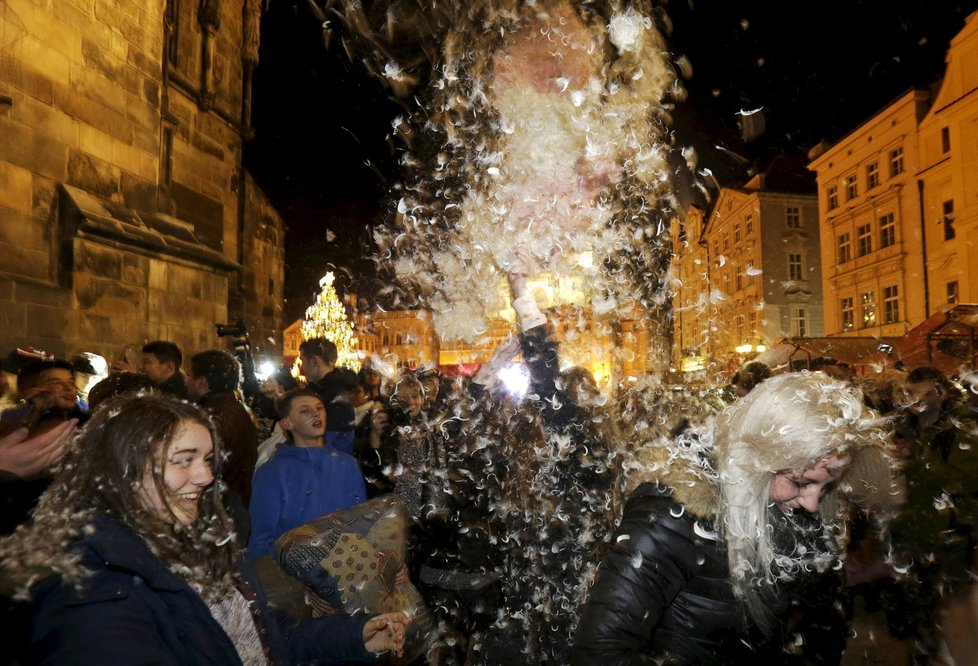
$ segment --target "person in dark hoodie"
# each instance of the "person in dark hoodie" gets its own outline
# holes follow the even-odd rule
[[[258,664],[341,663],[376,660],[376,651],[401,651],[407,619],[402,614],[331,616],[298,623],[266,604],[264,592],[250,568],[241,561],[232,522],[224,511],[220,484],[214,483],[221,466],[221,440],[211,419],[198,407],[162,395],[117,397],[100,409],[73,444],[55,481],[42,498],[32,524],[21,526],[15,534],[0,541],[0,591],[29,601],[30,629],[16,637],[26,643],[22,663],[93,664]]]

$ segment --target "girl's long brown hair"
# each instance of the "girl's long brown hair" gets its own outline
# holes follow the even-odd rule
[[[223,506],[220,477],[222,453],[220,436],[208,415],[197,406],[161,394],[143,393],[119,396],[102,404],[87,424],[76,435],[52,483],[40,501],[31,523],[20,526],[14,534],[0,541],[0,575],[4,589],[25,597],[34,583],[53,572],[61,575],[67,583],[82,584],[86,573],[72,547],[92,528],[96,517],[107,516],[135,531],[170,570],[185,580],[207,600],[218,599],[229,593],[234,583],[239,547],[235,544],[233,526]],[[146,507],[142,494],[147,471],[161,497],[167,497],[163,476],[168,446],[184,426],[193,423],[206,427],[214,443],[213,470],[216,481],[201,493],[197,519],[190,525],[181,525],[170,510],[169,520]]]

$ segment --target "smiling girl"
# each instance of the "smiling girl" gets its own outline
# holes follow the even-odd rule
[[[253,664],[324,663],[374,660],[373,650],[401,650],[406,620],[402,615],[327,617],[298,623],[266,604],[264,592],[251,570],[242,564],[232,525],[222,506],[220,474],[222,451],[213,423],[198,407],[161,395],[128,395],[105,403],[74,442],[54,483],[42,498],[32,523],[0,542],[0,582],[4,591],[32,601],[25,663],[90,664]]]

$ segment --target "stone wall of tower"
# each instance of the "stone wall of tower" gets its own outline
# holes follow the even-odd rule
[[[0,352],[28,343],[64,356],[90,350],[112,358],[125,346],[156,338],[172,339],[188,351],[221,345],[213,325],[242,316],[255,331],[280,331],[284,232],[281,220],[241,168],[242,143],[248,136],[246,105],[248,81],[256,60],[253,43],[259,5],[251,0],[218,2],[109,0],[6,0],[0,4],[0,266]]]

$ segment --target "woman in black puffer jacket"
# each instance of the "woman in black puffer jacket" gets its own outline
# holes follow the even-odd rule
[[[778,622],[778,610],[786,610],[782,591],[802,571],[826,571],[836,560],[838,538],[845,532],[840,490],[863,503],[881,502],[890,489],[890,467],[882,451],[883,437],[856,390],[823,375],[803,373],[772,378],[723,412],[709,425],[689,431],[666,443],[644,447],[642,473],[647,481],[634,490],[627,502],[612,550],[602,563],[578,623],[573,652],[574,664],[731,663],[743,656],[742,632],[751,624],[767,632]]]

